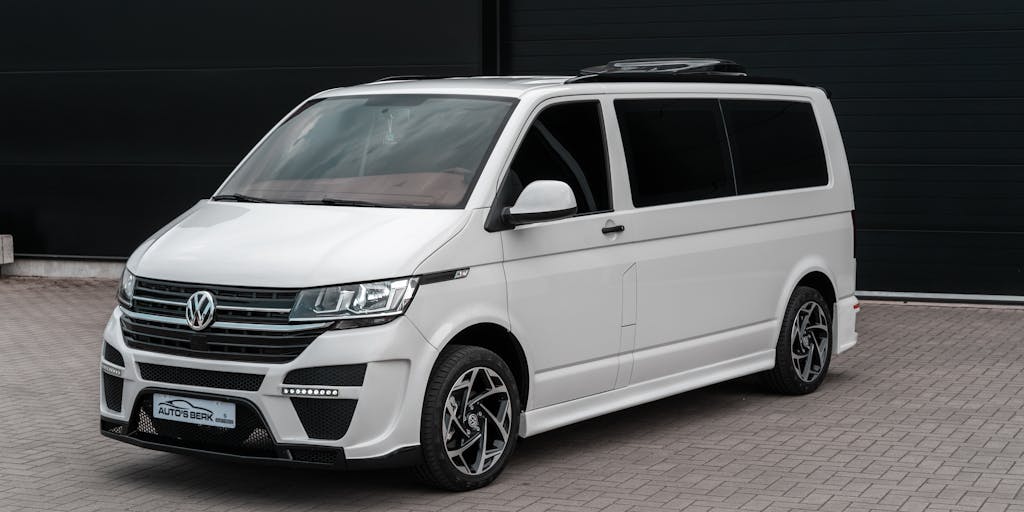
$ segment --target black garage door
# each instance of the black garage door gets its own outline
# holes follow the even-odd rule
[[[470,0],[438,4],[409,0],[387,2],[320,0],[298,2],[189,0],[166,2],[35,0],[0,5],[0,233],[14,233],[18,255],[104,257],[125,258],[142,240],[199,199],[209,196],[242,156],[282,116],[303,98],[322,89],[368,81],[394,74],[477,74],[481,67],[481,5]]]
[[[508,0],[505,16],[505,72],[564,74],[613,59],[664,56],[717,56],[737,60],[757,74],[791,77],[830,88],[843,133],[853,174],[857,205],[859,289],[870,290],[1024,295],[1024,4],[1011,0],[983,0],[960,2],[864,0],[860,1],[652,0]]]

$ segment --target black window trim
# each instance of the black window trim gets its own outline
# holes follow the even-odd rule
[[[627,196],[633,209],[661,208],[734,199],[773,194],[774,195],[795,192],[804,192],[819,189],[829,189],[835,185],[832,159],[827,144],[828,140],[819,117],[817,108],[813,99],[798,96],[782,98],[777,95],[767,95],[763,97],[754,97],[708,94],[681,93],[685,95],[676,95],[672,93],[653,95],[649,93],[617,93],[607,95],[613,106],[613,113],[617,118],[618,112],[614,105],[616,100],[715,100],[722,120],[722,127],[726,142],[730,168],[733,176],[734,194],[717,197],[688,201],[644,206],[637,206],[632,200],[632,183],[629,178],[628,161],[623,169],[625,173],[625,181],[629,189]],[[828,181],[822,185],[743,194],[739,193],[735,164],[728,124],[724,115],[723,101],[769,101],[803,103],[810,105],[824,153]],[[620,130],[619,137],[619,145],[625,150]]]
[[[731,140],[731,136],[728,128],[728,124],[724,114],[724,111],[721,98],[716,98],[716,107],[720,117],[722,129],[726,146],[727,153],[729,160],[729,167],[732,175],[734,192],[733,196],[740,196],[738,188],[738,177],[736,173],[735,162]],[[730,196],[722,196],[726,197]]]
[[[514,229],[514,226],[509,226],[504,223],[501,217],[501,210],[506,206],[512,206],[502,204],[503,192],[508,179],[512,164],[529,131],[541,114],[550,108],[557,106],[575,103],[596,103],[603,144],[608,194],[609,209],[575,214],[571,219],[593,215],[615,212],[614,187],[609,147],[609,139],[605,119],[605,111],[603,101],[606,97],[601,95],[586,95],[585,97],[575,96],[565,96],[549,98],[540,103],[523,126],[512,149],[503,165],[502,174],[485,222],[485,229],[488,233]]]

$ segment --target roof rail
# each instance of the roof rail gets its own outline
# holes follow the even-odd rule
[[[396,75],[394,76],[389,76],[378,79],[372,82],[373,83],[392,81],[415,80],[440,79],[445,78],[452,78],[449,76],[442,76],[420,75]]]
[[[567,79],[565,83],[612,82],[698,82],[743,83],[802,86],[806,84],[794,80],[781,78],[749,76],[743,66],[729,60],[713,58],[659,58],[657,59],[636,59],[612,61],[604,65],[584,68],[577,76]]]

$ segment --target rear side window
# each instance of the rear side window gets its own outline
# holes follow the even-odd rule
[[[738,193],[747,194],[826,185],[828,181],[827,167],[820,133],[810,104],[799,102],[748,100],[721,100],[731,146]]]
[[[615,100],[615,109],[624,147],[634,206],[640,207],[682,202],[727,196],[736,194],[723,125],[717,99],[657,99],[652,100]]]

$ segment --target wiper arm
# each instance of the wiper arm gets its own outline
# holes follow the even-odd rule
[[[370,207],[384,207],[385,205],[366,201],[341,199],[326,197],[320,200],[321,205],[322,204],[334,206],[347,206]]]
[[[267,199],[251,196],[240,194],[236,194],[225,194],[213,196],[211,199],[217,201],[231,200],[238,202],[261,203],[270,203],[274,202]]]
[[[318,200],[283,201],[287,203],[300,204],[321,204],[335,206],[379,207],[384,207],[389,206],[367,201],[341,199],[328,197]],[[273,203],[277,202],[268,199],[240,194],[234,194],[213,195],[212,200],[220,201],[227,200],[239,202],[262,203]]]

